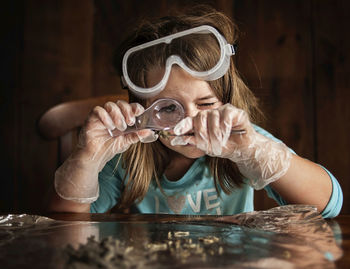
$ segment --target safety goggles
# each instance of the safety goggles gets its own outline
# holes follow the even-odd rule
[[[230,63],[230,57],[236,53],[233,45],[227,43],[226,39],[213,27],[208,25],[204,25],[197,27],[166,36],[131,48],[123,55],[122,68],[123,74],[122,79],[122,83],[137,96],[141,98],[148,98],[156,95],[165,88],[170,75],[172,65],[176,64],[192,76],[199,79],[209,81],[215,80],[223,76],[228,70]],[[150,71],[156,71],[156,75],[149,76]],[[153,68],[149,70],[146,68]]]

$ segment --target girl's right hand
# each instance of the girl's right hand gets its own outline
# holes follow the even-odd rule
[[[144,108],[139,103],[132,103],[130,104],[124,101],[117,101],[116,103],[108,102],[102,107],[98,106],[93,109],[88,118],[80,133],[77,147],[80,151],[84,151],[86,156],[84,157],[90,157],[94,160],[99,160],[100,165],[99,170],[101,170],[107,162],[117,154],[126,151],[131,145],[140,141],[146,143],[155,141],[159,137],[151,130],[141,130],[133,133],[123,134],[113,137],[111,136],[109,131],[116,129],[122,133],[127,127],[135,124],[135,119],[144,112]]]
[[[63,199],[75,201],[81,203],[90,203],[96,200],[98,196],[98,174],[109,160],[113,158],[116,154],[126,151],[131,145],[140,141],[146,143],[155,141],[159,137],[151,130],[141,130],[133,133],[123,134],[113,137],[110,134],[109,130],[117,129],[122,132],[127,128],[127,125],[134,125],[136,117],[143,113],[144,109],[140,104],[134,103],[130,104],[124,101],[118,101],[117,103],[109,102],[102,107],[97,106],[93,109],[85,123],[80,133],[77,147],[65,162],[57,170],[55,174],[55,188],[58,195]]]

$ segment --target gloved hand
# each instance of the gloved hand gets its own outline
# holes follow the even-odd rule
[[[127,127],[127,125],[132,126],[135,122],[135,117],[143,113],[144,109],[140,104],[134,103],[129,104],[123,101],[118,101],[117,103],[109,102],[104,105],[104,108],[97,106],[90,114],[80,133],[77,147],[67,160],[57,170],[55,174],[55,188],[58,195],[67,200],[71,200],[81,203],[90,203],[97,200],[99,194],[98,181],[98,174],[109,160],[113,158],[116,154],[126,151],[131,145],[140,141],[145,143],[157,140],[158,136],[151,130],[143,130],[114,137],[111,136],[108,130],[112,130],[117,129],[123,132]]]
[[[194,132],[194,136],[177,136],[171,140],[171,145],[179,145],[192,144],[210,156],[227,158],[236,163],[242,175],[249,180],[249,184],[254,188],[258,190],[283,176],[287,171],[290,165],[291,153],[285,144],[274,141],[256,132],[246,112],[237,108],[230,104],[225,104],[217,109],[200,111],[194,118],[188,117],[184,119],[175,126],[174,131],[175,135],[182,135],[188,132]],[[230,133],[234,129],[244,129],[246,133],[242,134]]]

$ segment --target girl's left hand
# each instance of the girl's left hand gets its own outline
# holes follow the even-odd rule
[[[226,158],[230,156],[237,148],[241,148],[247,146],[251,143],[251,139],[255,134],[255,130],[250,122],[246,112],[229,104],[225,104],[217,109],[200,111],[195,117],[188,117],[184,119],[175,126],[174,131],[175,135],[179,135],[171,141],[171,145],[178,145],[191,144],[204,151],[207,155],[212,156]],[[231,133],[234,129],[239,130],[243,129],[246,131],[242,134],[236,133]],[[193,133],[193,136],[182,136],[187,133]]]
[[[225,104],[217,109],[200,111],[194,118],[188,117],[179,122],[174,129],[174,133],[179,136],[175,137],[171,142],[172,145],[180,145],[191,144],[202,150],[209,156],[216,157],[227,158],[236,163],[242,175],[249,179],[252,186],[257,189],[261,189],[266,185],[278,179],[286,173],[289,167],[291,155],[290,150],[282,143],[274,141],[256,132],[246,112],[237,108],[230,104]],[[244,129],[246,133],[240,134],[230,132],[235,129]],[[182,136],[187,133],[194,133],[194,136]]]

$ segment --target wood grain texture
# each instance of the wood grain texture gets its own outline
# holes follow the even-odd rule
[[[347,33],[350,23],[349,13],[350,9],[350,5],[348,1],[342,0],[334,1],[313,1],[314,52],[315,56],[314,67],[315,91],[315,101],[317,105],[315,121],[316,127],[316,149],[318,162],[328,168],[338,179],[343,189],[344,195],[343,213],[350,212],[350,201],[348,197],[350,193],[350,141],[349,137],[350,125],[350,108],[349,104],[350,96],[350,40]]]
[[[17,167],[19,163],[19,155],[17,150],[19,145],[19,138],[17,135],[19,128],[19,112],[20,106],[18,102],[21,72],[21,49],[23,45],[23,27],[24,9],[22,1],[7,1],[2,4],[0,11],[0,53],[1,57],[0,64],[0,121],[1,125],[0,140],[0,147],[1,151],[0,160],[1,177],[0,186],[0,212],[13,208],[18,208],[19,175]]]
[[[91,86],[92,68],[93,6],[90,1],[74,1],[64,0],[62,1],[28,1],[25,6],[24,37],[22,76],[21,80],[22,84],[19,96],[20,112],[20,129],[16,134],[19,140],[19,161],[18,166],[20,182],[20,196],[15,198],[20,201],[19,207],[23,210],[40,210],[43,206],[42,195],[51,183],[57,162],[57,142],[47,142],[37,135],[36,123],[41,113],[55,104],[65,101],[92,96]]]

